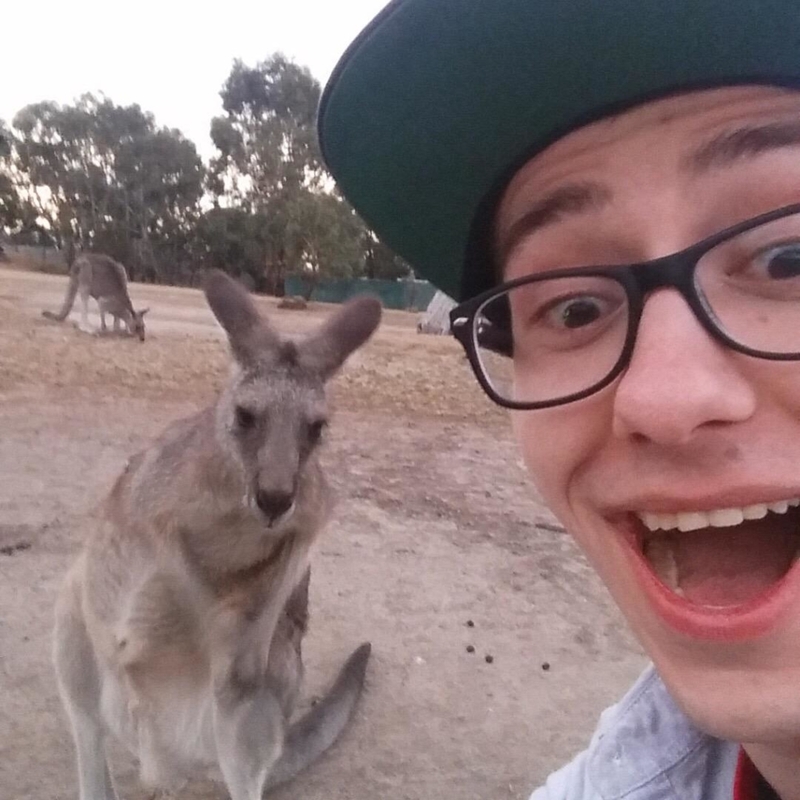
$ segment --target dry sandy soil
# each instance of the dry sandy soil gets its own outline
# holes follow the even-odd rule
[[[551,771],[584,746],[599,712],[625,690],[645,663],[601,586],[525,481],[504,415],[485,402],[453,340],[416,335],[414,316],[391,311],[376,338],[346,368],[333,387],[335,414],[325,458],[339,495],[338,511],[316,556],[312,583],[312,620],[306,648],[309,698],[320,692],[350,650],[366,639],[374,644],[366,692],[352,727],[325,758],[273,798],[288,799],[476,800],[480,798],[524,798]],[[0,799],[76,799],[72,744],[56,693],[50,659],[52,606],[59,580],[81,541],[83,516],[105,493],[127,460],[172,420],[208,402],[226,373],[225,341],[197,291],[133,285],[134,303],[151,306],[148,341],[94,337],[43,319],[40,310],[59,308],[66,279],[0,268]],[[330,311],[321,305],[306,312],[282,312],[266,299],[261,304],[282,330],[302,332]],[[144,800],[131,760],[114,748],[114,768],[124,800]],[[220,785],[201,781],[190,785],[180,797],[210,800],[226,797]]]

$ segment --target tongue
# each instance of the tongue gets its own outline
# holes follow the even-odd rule
[[[745,522],[735,527],[725,528],[711,528],[672,536],[671,541],[678,586],[687,600],[700,605],[723,607],[740,605],[755,598],[769,589],[787,573],[798,549],[797,522],[791,514],[779,516],[769,514],[764,520]]]

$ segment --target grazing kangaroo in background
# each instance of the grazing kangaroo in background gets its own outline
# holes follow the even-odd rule
[[[290,779],[325,751],[348,723],[362,688],[370,646],[364,643],[348,658],[329,693],[299,721],[289,723],[303,676],[301,644],[306,629],[310,549],[331,513],[332,497],[316,454],[327,420],[325,385],[351,353],[367,341],[381,320],[380,302],[365,297],[347,303],[306,339],[291,341],[280,337],[260,315],[245,288],[216,270],[206,281],[205,291],[210,307],[226,331],[235,361],[233,374],[213,406],[171,426],[149,449],[133,457],[113,488],[83,550],[67,576],[57,603],[54,649],[59,688],[72,725],[76,747],[81,800],[112,800],[116,797],[103,745],[105,731],[112,731],[138,759],[142,781],[152,789],[177,789],[195,770],[218,766],[232,800],[261,800],[263,790]]]
[[[138,311],[134,310],[128,291],[126,270],[122,265],[109,257],[101,254],[83,254],[76,259],[71,268],[67,294],[61,309],[57,315],[47,310],[42,312],[43,316],[51,320],[62,321],[66,319],[72,309],[76,296],[80,293],[81,305],[81,320],[79,328],[85,332],[92,332],[88,322],[88,305],[90,296],[95,299],[99,307],[102,333],[107,331],[105,313],[113,315],[113,330],[118,333],[121,320],[124,321],[129,333],[144,341],[145,337],[144,317],[150,309]]]

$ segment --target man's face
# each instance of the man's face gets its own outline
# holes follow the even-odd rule
[[[514,426],[536,485],[600,574],[678,702],[701,727],[718,736],[746,743],[800,737],[800,565],[788,566],[800,545],[800,473],[800,363],[761,360],[735,353],[710,337],[677,291],[663,288],[647,298],[630,367],[612,386],[584,400],[549,410],[514,413]],[[740,87],[703,92],[659,101],[578,130],[552,145],[523,168],[509,186],[498,213],[497,234],[501,249],[504,234],[544,199],[563,188],[593,186],[593,201],[569,204],[546,219],[513,247],[504,260],[506,279],[550,269],[640,262],[671,254],[737,222],[800,200],[800,94],[764,87]],[[650,535],[642,520],[644,514],[700,514],[699,520],[736,518],[736,510],[765,504],[774,509],[759,521]]]

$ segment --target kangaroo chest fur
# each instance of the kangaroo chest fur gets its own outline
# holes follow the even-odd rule
[[[107,726],[139,760],[143,779],[152,786],[172,787],[193,774],[219,764],[219,755],[214,726],[214,702],[218,684],[223,682],[237,655],[237,645],[268,604],[281,562],[281,545],[276,546],[271,557],[239,574],[215,577],[214,581],[199,580],[196,571],[169,571],[149,576],[130,597],[124,615],[113,628],[106,646],[97,649],[106,656],[101,663],[101,713]],[[301,640],[305,632],[307,596],[301,582],[308,563],[307,550],[290,566],[298,574],[293,592],[282,611],[273,639],[263,657],[263,668],[250,691],[268,688],[284,723],[288,720],[302,681]],[[247,646],[259,648],[259,641],[250,641]]]

